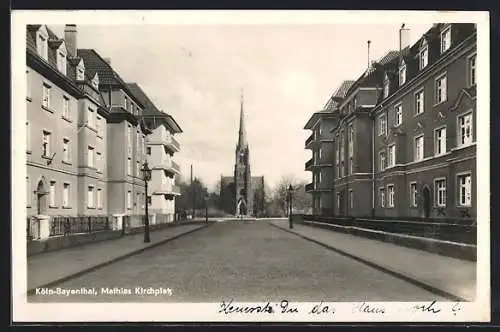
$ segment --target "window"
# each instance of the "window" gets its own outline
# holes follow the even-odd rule
[[[389,94],[389,88],[390,82],[387,76],[387,74],[384,79],[383,86],[383,94],[384,98],[387,98]]]
[[[424,112],[424,92],[423,90],[418,92],[415,95],[415,111],[416,115],[421,114]]]
[[[385,151],[381,151],[379,154],[379,171],[381,171],[385,170],[387,166],[386,161],[386,156]]]
[[[132,193],[133,192],[129,191],[127,193],[127,209],[131,209],[132,207]]]
[[[349,150],[349,156],[351,157],[353,156],[354,140],[354,130],[352,125],[350,125],[348,130],[348,134]]]
[[[417,185],[415,182],[411,182],[413,183],[410,183],[410,206],[413,207],[417,207]]]
[[[385,207],[385,188],[380,188],[379,191],[379,199],[380,205],[381,207]]]
[[[420,50],[419,59],[419,66],[420,70],[424,69],[427,66],[428,62],[428,46],[426,45]]]
[[[147,150],[147,155],[151,155],[151,147],[147,147],[146,152]]]
[[[31,78],[29,69],[27,69],[26,72],[26,96],[31,102]]]
[[[137,131],[136,136],[136,155],[137,153],[140,157],[139,150],[140,152],[140,133],[141,132]]]
[[[63,117],[66,119],[70,119],[70,109],[69,98],[65,96],[63,98]]]
[[[416,137],[414,141],[414,161],[418,161],[423,159],[424,157],[424,135],[419,135],[421,136]]]
[[[463,115],[458,118],[458,146],[462,146],[471,144],[473,142],[472,131],[473,120],[472,116],[472,112],[467,114]]]
[[[31,127],[29,122],[26,122],[26,150],[29,152],[31,152]]]
[[[31,197],[32,197],[31,192],[31,182],[29,177],[27,175],[26,178],[26,205],[27,207],[31,207],[32,200]]]
[[[55,181],[51,181],[50,183],[49,194],[49,206],[51,207],[55,207],[56,205],[56,183]]]
[[[94,148],[90,146],[88,146],[87,166],[93,168],[95,165],[95,161]]]
[[[101,190],[100,187],[97,191],[97,205],[98,209],[102,209],[103,207],[102,188]]]
[[[436,97],[436,104],[442,103],[442,102],[446,101],[447,95],[447,79],[446,75],[442,75],[436,79],[436,87],[435,91]]]
[[[63,161],[66,162],[70,162],[70,140],[66,138],[64,138],[63,141]]]
[[[98,172],[102,172],[102,161],[103,161],[102,157],[101,152],[97,152],[96,155],[96,168]]]
[[[401,125],[403,120],[402,115],[402,104],[395,106],[395,126],[399,126]]]
[[[127,132],[127,137],[128,155],[130,156],[132,153],[132,129],[130,125],[128,125]]]
[[[446,205],[446,179],[437,179],[434,181],[435,191],[435,202],[436,206],[441,207],[447,206]]]
[[[57,54],[57,69],[65,75],[66,75],[66,67],[67,69],[66,62],[66,54],[60,51],[58,51]]]
[[[471,86],[475,85],[476,83],[476,54],[474,54],[474,55],[468,58],[468,85]]]
[[[349,160],[349,174],[353,174],[354,172],[353,157],[350,157]]]
[[[97,90],[98,90],[99,86],[99,78],[97,72],[91,82],[93,88]]]
[[[139,177],[141,176],[141,165],[139,161],[137,161],[136,164],[136,176]]]
[[[95,127],[94,116],[94,110],[89,107],[87,111],[87,126],[91,127],[89,128],[93,128]]]
[[[47,131],[43,131],[42,144],[42,156],[46,157],[50,157],[51,149],[51,133]]]
[[[87,207],[90,208],[95,208],[94,195],[94,186],[90,185],[92,186],[88,186],[87,197]]]
[[[64,183],[63,186],[63,199],[62,206],[65,207],[69,207],[70,191],[70,184],[68,183]]]
[[[85,71],[84,67],[79,65],[77,68],[76,79],[79,81],[84,81],[85,77],[84,76],[84,69]]]
[[[378,127],[379,131],[378,129],[379,136],[385,136],[387,132],[387,122],[386,115],[384,114],[380,116],[379,115]]]
[[[102,129],[101,126],[101,118],[100,116],[96,114],[96,119],[95,128],[97,132],[98,135],[101,136],[102,136],[101,129]]]
[[[440,155],[445,153],[446,151],[446,127],[441,127],[443,128],[439,128],[434,131],[434,143],[435,155]]]
[[[141,151],[143,155],[147,150],[146,143],[146,139],[145,135],[142,135],[142,151]]]
[[[341,210],[340,209],[340,193],[336,193],[336,199],[337,211]]]
[[[394,206],[394,185],[388,185],[387,188],[387,204],[389,208],[393,208]]]
[[[448,28],[441,32],[441,53],[442,53],[449,49],[451,45],[451,27],[448,27]]]
[[[393,144],[388,147],[388,167],[394,167],[395,165],[395,161],[396,153],[395,144]]]
[[[47,36],[41,34],[41,32],[40,31],[37,35],[37,52],[43,59],[47,60],[48,58],[48,51],[47,40]]]
[[[354,207],[353,200],[353,190],[349,190],[349,207],[352,209]]]
[[[141,195],[140,193],[136,193],[136,204],[137,208],[139,208],[141,204]]]
[[[43,90],[42,95],[42,106],[47,109],[50,109],[50,92],[51,88],[49,85],[45,84],[43,84],[42,87]]]
[[[471,174],[465,174],[463,175],[459,175],[458,178],[458,190],[459,188],[458,197],[458,202],[460,206],[471,206],[471,195],[472,191],[471,178]]]
[[[406,81],[406,65],[403,60],[403,63],[402,61],[401,66],[399,68],[399,84],[400,86],[404,84]]]
[[[130,157],[128,157],[127,164],[127,173],[128,175],[132,175],[132,161]]]
[[[124,106],[125,110],[128,110],[129,105],[128,98],[127,96],[124,96]]]

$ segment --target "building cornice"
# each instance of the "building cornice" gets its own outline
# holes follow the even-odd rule
[[[67,92],[71,95],[76,98],[80,98],[84,96],[84,94],[80,88],[68,77],[57,70],[47,62],[43,59],[39,57],[36,53],[29,49],[26,49],[26,59],[27,65],[34,69],[52,82],[56,84]]]

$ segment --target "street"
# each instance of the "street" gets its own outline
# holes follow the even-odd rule
[[[55,286],[62,289],[75,290],[84,287],[97,290],[95,295],[46,296],[39,294],[28,297],[29,302],[219,302],[224,300],[245,301],[280,301],[284,299],[291,301],[406,301],[443,300],[437,296],[414,285],[292,234],[271,226],[264,220],[220,222],[194,233],[187,235]],[[135,294],[135,287],[164,291],[160,296]],[[100,290],[116,288],[115,295],[105,294]],[[126,290],[132,291],[128,296]]]

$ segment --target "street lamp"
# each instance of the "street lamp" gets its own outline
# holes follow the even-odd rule
[[[151,172],[152,172],[148,165],[147,161],[145,161],[141,169],[141,170],[145,184],[145,217],[146,217],[145,221],[144,238],[144,243],[149,243],[150,241],[149,217],[148,210],[148,205],[149,201],[148,196],[148,181],[150,181],[151,177]]]
[[[290,184],[287,190],[288,195],[289,209],[289,228],[291,229],[293,228],[292,219],[292,208],[293,204],[292,200],[293,188],[291,184]]]
[[[205,195],[205,220],[208,224],[208,195]]]

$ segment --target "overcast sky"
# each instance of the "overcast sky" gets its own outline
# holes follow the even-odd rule
[[[311,133],[302,128],[313,112],[320,110],[342,80],[358,78],[367,66],[367,40],[371,40],[371,60],[382,57],[388,50],[399,48],[399,24],[375,25],[293,25],[226,25],[180,26],[154,25],[100,26],[78,25],[78,48],[94,48],[103,57],[111,58],[113,67],[125,81],[138,83],[159,108],[172,115],[185,132],[178,136],[182,150],[174,156],[181,166],[185,177],[189,178],[190,163],[194,165],[195,176],[199,177],[210,187],[214,186],[221,174],[232,175],[238,131],[240,102],[240,89],[244,89],[246,128],[249,143],[252,175],[264,175],[268,185],[273,186],[284,174],[293,176],[299,180],[311,180],[311,173],[304,171],[304,164],[311,156],[311,152],[304,149],[304,141]],[[405,23],[410,30],[410,42],[415,42],[431,25]],[[62,38],[64,27],[48,25]]]

